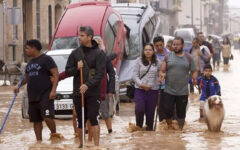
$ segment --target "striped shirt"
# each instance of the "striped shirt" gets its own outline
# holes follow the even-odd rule
[[[142,84],[144,84],[150,87],[151,87],[152,90],[158,90],[159,88],[158,77],[158,73],[160,69],[161,62],[158,58],[157,60],[157,64],[152,64],[151,67],[146,75],[141,79],[139,78],[146,73],[148,69],[150,64],[146,66],[142,63],[142,61],[141,57],[139,57],[136,62],[135,66],[134,67],[133,74],[132,78],[135,83],[135,88],[137,88],[141,89],[140,86]]]

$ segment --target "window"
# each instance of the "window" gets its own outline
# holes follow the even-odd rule
[[[48,26],[49,30],[49,44],[51,42],[52,36],[52,8],[50,4],[48,7],[48,16],[49,28]]]
[[[119,20],[118,16],[112,13],[109,17],[107,22],[106,25],[104,33],[105,45],[107,54],[113,53],[112,52],[114,47],[115,41],[117,35]]]
[[[51,56],[55,62],[57,66],[59,72],[61,72],[65,71],[65,66],[66,66],[69,55],[51,55]]]
[[[53,40],[53,44],[52,45],[51,50],[68,49],[74,49],[79,47],[80,46],[79,43],[77,35],[76,37],[68,37],[56,38]]]
[[[36,5],[36,12],[37,26],[37,39],[41,40],[40,39],[40,0],[35,1],[37,2]]]
[[[112,29],[111,24],[110,26],[109,22],[107,22],[104,33],[105,45],[106,50],[107,54],[110,54],[112,51],[114,46],[115,38],[116,37],[113,30]]]
[[[140,24],[136,22],[139,20],[139,17],[130,15],[125,15],[127,16],[123,16],[124,23],[127,25],[130,30],[130,34],[128,38],[127,39],[128,44],[129,48],[130,49],[125,49],[128,50],[126,54],[127,54],[126,59],[130,60],[135,59],[140,56],[140,52],[141,46],[139,32]]]

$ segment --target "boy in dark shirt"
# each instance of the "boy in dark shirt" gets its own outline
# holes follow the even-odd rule
[[[33,122],[34,132],[38,141],[42,141],[42,132],[43,126],[42,121],[44,120],[51,132],[51,138],[56,137],[60,138],[62,136],[56,132],[56,127],[54,119],[53,121],[54,113],[54,99],[56,95],[56,89],[58,82],[58,70],[56,65],[54,61],[51,57],[41,53],[42,48],[41,43],[37,40],[30,40],[26,42],[26,54],[32,58],[26,67],[24,79],[21,86],[27,83],[27,87],[29,103],[29,116],[30,122]],[[17,85],[14,89],[15,93],[19,92]],[[52,83],[49,76],[53,76],[53,81]]]

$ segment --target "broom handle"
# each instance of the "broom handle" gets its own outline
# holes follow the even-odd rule
[[[81,97],[82,111],[82,145],[84,146],[85,131],[84,126],[84,122],[85,124],[84,119],[85,121],[84,114],[84,95],[85,94],[81,93]],[[83,85],[83,71],[81,66],[80,71],[80,84]]]

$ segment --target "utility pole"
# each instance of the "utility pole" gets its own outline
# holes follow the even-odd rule
[[[3,50],[2,48],[3,52],[3,54],[2,52],[3,56],[3,62],[6,63],[5,56],[5,18],[6,6],[6,2],[7,1],[3,0],[3,7],[2,5],[3,9],[3,20],[2,18],[3,26]],[[4,79],[3,87],[4,86],[8,85],[6,83],[6,81],[7,77],[6,72],[6,66],[4,72],[5,72]]]
[[[5,64],[5,33],[4,35],[5,31],[5,18],[6,6],[6,2],[7,1],[3,0],[3,20],[2,18],[3,26],[3,60]]]
[[[222,33],[223,31],[223,22],[224,8],[224,0],[219,0],[219,18],[218,19],[219,23],[219,27],[218,34]]]
[[[200,30],[202,33],[202,0],[200,0]]]
[[[193,13],[193,0],[191,0],[191,22],[192,28],[194,24],[193,23],[194,18]]]

